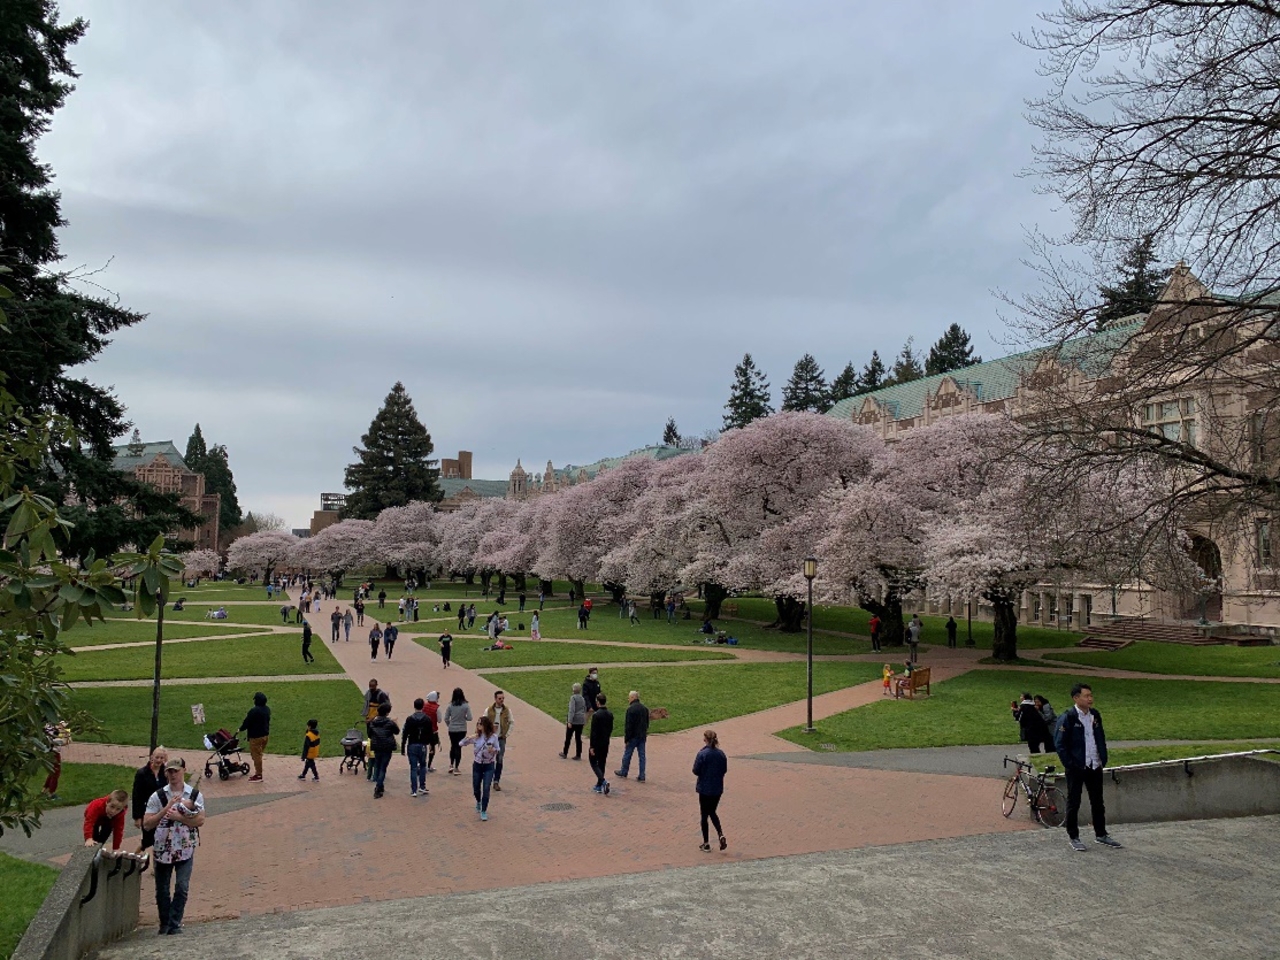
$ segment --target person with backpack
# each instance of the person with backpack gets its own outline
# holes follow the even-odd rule
[[[181,933],[184,911],[188,898],[195,850],[199,843],[199,828],[206,822],[205,806],[197,784],[185,784],[185,762],[179,758],[170,758],[165,765],[166,785],[157,790],[148,802],[143,819],[143,830],[154,831],[155,840],[153,848],[156,895],[160,935],[175,935]]]
[[[378,705],[377,714],[367,727],[370,741],[370,748],[374,758],[372,778],[375,784],[373,798],[378,799],[384,795],[386,773],[392,756],[396,748],[396,736],[400,734],[400,727],[390,718],[391,706],[388,701]]]

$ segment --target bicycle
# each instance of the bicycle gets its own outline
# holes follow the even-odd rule
[[[1053,774],[1055,767],[1051,765],[1037,776],[1032,776],[1034,769],[1033,765],[1014,758],[1006,757],[1003,764],[1006,768],[1011,761],[1016,765],[1016,771],[1005,785],[1002,803],[1002,813],[1006,818],[1010,817],[1017,804],[1020,789],[1025,794],[1034,818],[1044,826],[1052,828],[1061,826],[1065,820],[1066,803],[1060,791],[1055,787],[1046,784],[1046,780]]]

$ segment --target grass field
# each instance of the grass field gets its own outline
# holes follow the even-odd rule
[[[9,960],[23,934],[53,885],[58,875],[58,870],[39,864],[31,863],[0,853],[0,903],[4,904],[0,912],[0,960]]]
[[[235,731],[251,706],[254,692],[264,692],[272,712],[272,735],[267,751],[297,757],[308,718],[319,719],[322,756],[341,756],[340,741],[345,731],[360,719],[363,692],[354,682],[345,680],[247,684],[165,685],[162,691],[159,741],[187,760],[189,771],[201,768],[207,753],[202,744],[203,733],[225,727]],[[151,690],[147,687],[72,689],[73,706],[87,710],[102,723],[102,731],[81,739],[111,743],[140,745],[145,753],[150,731]],[[193,724],[190,706],[202,702],[208,722],[205,729]],[[409,705],[396,705],[397,713]],[[243,757],[248,760],[247,743]]]
[[[872,614],[860,608],[815,604],[814,629],[869,636],[868,623]],[[1073,646],[1082,638],[1082,634],[1020,623],[1017,630],[1019,648],[1036,649]],[[757,597],[736,597],[724,601],[731,609],[735,604],[738,612],[726,616],[757,621],[772,622],[777,615],[773,600]],[[945,625],[947,617],[922,615],[922,644],[946,645]],[[971,625],[976,648],[992,649],[993,623],[975,619]],[[968,622],[958,617],[958,643],[963,646],[967,638]],[[689,605],[699,617],[705,605],[702,601],[690,599]],[[909,608],[904,608],[904,618],[909,620],[912,612]]]
[[[1047,696],[1059,712],[1071,706],[1068,692],[1072,677],[1056,674],[978,670],[933,685],[933,695],[913,701],[887,700],[846,712],[816,723],[821,736],[804,735],[797,726],[778,735],[809,748],[819,742],[843,751],[977,744],[1012,744],[1018,741],[1018,727],[1011,717],[1009,703],[1021,689]],[[1107,735],[1110,740],[1177,739],[1194,740],[1234,740],[1280,736],[1280,685],[1108,678],[1095,681],[1096,706],[1105,719]]]
[[[1051,659],[1103,668],[1162,674],[1214,677],[1237,677],[1280,678],[1280,648],[1271,646],[1263,647],[1209,646],[1198,647],[1176,644],[1140,641],[1114,652],[1095,651],[1054,654]]]
[[[550,641],[521,641],[518,637],[513,640],[513,651],[483,651],[488,639],[465,636],[456,639],[452,646],[451,661],[469,669],[483,669],[496,666],[507,667],[521,666],[627,662],[667,662],[733,659],[732,654],[719,649],[698,649],[678,650],[656,649],[635,645],[624,647]],[[433,652],[438,652],[439,646],[434,636],[412,638]]]
[[[58,788],[58,800],[46,804],[49,808],[83,805],[94,799],[104,796],[116,789],[131,791],[135,768],[112,764],[78,763],[63,763]],[[33,782],[36,791],[42,786],[45,778],[42,774]],[[144,748],[139,760],[140,767],[145,752]]]
[[[294,614],[290,615],[288,623],[283,622],[280,612],[281,602],[266,602],[237,605],[224,605],[229,617],[225,620],[211,621],[206,619],[207,612],[225,604],[215,600],[199,601],[190,598],[183,611],[174,612],[170,606],[165,613],[166,630],[170,623],[209,623],[214,625],[233,624],[296,626],[300,630],[300,624],[294,624]],[[326,617],[331,610],[333,602],[329,601],[322,604]]]
[[[71,630],[61,634],[61,638],[72,647],[83,647],[122,643],[149,642],[154,643],[156,628],[155,621],[140,621],[132,619],[111,619],[101,622],[95,622],[89,627],[79,623]],[[207,626],[181,623],[173,624],[165,620],[164,633],[165,640],[232,634],[254,635],[265,633],[260,628],[230,625],[225,622],[211,623]]]
[[[273,676],[312,673],[343,672],[324,642],[314,637],[311,650],[316,662],[306,665],[302,662],[300,637],[280,634],[264,634],[254,636],[205,641],[165,644],[162,653],[162,679],[252,676]],[[132,647],[96,651],[88,649],[61,661],[64,680],[72,683],[83,681],[151,679],[154,674],[154,650],[150,647]]]
[[[722,666],[700,665],[675,669],[663,668],[627,667],[601,670],[600,680],[615,712],[615,733],[620,736],[627,691],[637,689],[646,707],[668,709],[670,718],[652,721],[651,733],[665,733],[716,722],[799,700],[805,697],[806,677],[804,663],[788,664],[731,664]],[[481,675],[559,720],[564,718],[573,683],[583,680],[582,670],[549,670],[522,673]],[[876,664],[849,662],[826,662],[815,666],[814,693],[824,693],[871,680],[880,673]]]

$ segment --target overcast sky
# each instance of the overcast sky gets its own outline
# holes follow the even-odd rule
[[[343,468],[394,381],[404,381],[441,457],[474,450],[477,477],[505,478],[519,456],[527,467],[588,462],[658,441],[668,415],[688,434],[719,426],[735,363],[749,350],[779,393],[798,357],[811,351],[830,376],[878,350],[888,362],[910,335],[924,351],[951,321],[966,327],[987,359],[1009,350],[992,289],[1026,289],[1024,227],[1059,225],[1053,204],[1017,173],[1028,164],[1036,134],[1023,117],[1023,99],[1042,90],[1034,56],[1013,39],[1049,1],[752,2],[350,3],[275,0],[230,4],[63,0],[63,14],[92,21],[73,55],[82,79],[40,148],[62,191],[67,265],[111,266],[96,278],[149,319],[119,336],[87,375],[116,389],[145,439],[184,442],[198,420],[209,442],[226,443],[243,505],[305,526],[321,492],[342,489]]]

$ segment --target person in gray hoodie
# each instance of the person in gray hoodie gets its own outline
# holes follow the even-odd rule
[[[582,753],[582,734],[587,718],[586,700],[582,693],[582,684],[575,682],[572,686],[572,694],[569,700],[564,745],[559,755],[562,759],[567,758],[571,739],[576,739],[576,754],[572,759],[580,761]]]
[[[450,703],[445,709],[443,723],[450,737],[449,774],[461,775],[459,768],[462,756],[461,741],[466,735],[470,723],[473,719],[472,711],[461,688],[455,688]]]

